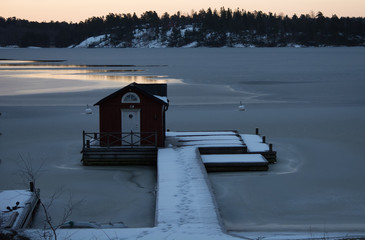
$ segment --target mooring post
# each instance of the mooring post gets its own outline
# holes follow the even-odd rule
[[[256,128],[256,135],[259,135],[259,128]]]
[[[273,150],[273,144],[270,143],[269,146],[269,151],[272,152]]]
[[[29,185],[30,183],[30,191],[33,192],[34,192],[34,182],[30,182]]]
[[[262,136],[262,142],[265,143],[266,143],[266,136]]]

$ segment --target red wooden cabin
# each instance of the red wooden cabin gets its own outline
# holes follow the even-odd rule
[[[115,146],[133,146],[154,145],[158,147],[164,147],[166,130],[165,115],[169,105],[167,97],[167,84],[141,84],[133,83],[100,100],[94,105],[99,105],[100,137],[101,141],[100,145]]]

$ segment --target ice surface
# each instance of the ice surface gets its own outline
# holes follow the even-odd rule
[[[91,64],[162,65],[147,68],[148,73],[184,80],[184,84],[168,84],[170,105],[167,115],[167,127],[173,131],[200,131],[236,129],[241,133],[254,133],[257,126],[278,153],[278,160],[266,173],[229,173],[209,174],[224,223],[229,230],[261,232],[289,231],[308,232],[365,232],[365,195],[363,188],[365,163],[363,157],[365,111],[364,76],[365,48],[360,48],[246,49],[197,49],[0,49],[1,58],[30,60],[39,59],[64,59],[69,64]],[[0,189],[20,189],[17,161],[20,154],[31,155],[35,165],[45,162],[45,171],[38,181],[43,196],[50,196],[58,186],[62,186],[77,199],[86,199],[81,208],[74,212],[72,220],[105,222],[122,220],[129,226],[152,226],[154,222],[154,168],[85,168],[80,165],[81,131],[98,131],[98,108],[93,108],[93,114],[83,114],[85,105],[94,103],[123,86],[116,82],[113,89],[100,89],[95,86],[86,86],[89,91],[48,93],[27,95],[0,96],[0,160]],[[21,91],[30,86],[29,79],[18,76],[5,77],[3,70],[0,80],[2,93],[10,89]],[[77,82],[46,79],[32,82],[31,87],[47,88],[55,84],[64,87],[85,86],[90,83],[86,81]],[[236,109],[241,100],[248,111],[241,112]],[[129,229],[130,233],[141,234],[143,230]],[[98,236],[104,235],[96,230],[89,233]],[[66,197],[55,202],[61,206]],[[112,230],[107,232],[114,237]],[[98,84],[110,84],[102,81]]]

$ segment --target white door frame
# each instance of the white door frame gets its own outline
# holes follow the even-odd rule
[[[121,123],[122,141],[122,145],[140,145],[140,130],[141,124],[140,113],[140,109],[121,109]],[[133,132],[133,134],[130,133]]]

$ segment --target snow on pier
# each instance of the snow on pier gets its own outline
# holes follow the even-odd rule
[[[241,153],[248,153],[246,144],[246,140],[252,151],[264,150],[266,143],[262,143],[261,137],[257,136],[244,135],[243,139],[237,131],[219,131],[217,132],[168,132],[166,142],[167,148],[158,148],[157,165],[157,186],[155,227],[151,228],[94,229],[71,229],[59,230],[59,238],[78,239],[174,239],[236,239],[238,238],[227,234],[221,220],[207,173],[203,160],[214,162],[209,164],[235,164],[239,163],[244,164],[268,164],[262,155],[250,153],[246,155]]]
[[[181,148],[174,148],[160,149],[158,153],[158,186],[157,207],[156,214],[157,226],[163,226],[173,228],[172,226],[182,227],[186,227],[196,233],[202,234],[210,238],[220,236],[219,238],[228,237],[224,235],[214,198],[210,189],[209,181],[207,178],[207,174],[201,161],[198,156],[199,153],[195,147],[183,147]]]

